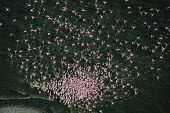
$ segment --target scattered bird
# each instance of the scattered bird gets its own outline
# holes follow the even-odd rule
[[[51,3],[51,7],[46,7],[46,5],[35,7],[39,2],[35,0],[34,3],[28,2],[27,6],[32,9],[30,11],[30,16],[22,16],[29,24],[27,29],[23,30],[23,39],[16,39],[17,45],[16,49],[8,48],[9,56],[13,61],[13,65],[17,65],[21,73],[25,74],[25,78],[32,87],[40,86],[38,89],[40,93],[45,92],[49,93],[49,98],[60,98],[58,99],[69,107],[72,105],[87,109],[91,112],[101,103],[105,101],[109,101],[110,105],[114,105],[114,100],[117,100],[121,98],[128,98],[129,89],[127,87],[134,91],[134,95],[139,94],[137,86],[130,85],[134,81],[133,77],[139,78],[143,76],[146,67],[148,68],[147,72],[153,72],[153,70],[158,70],[155,72],[160,72],[162,68],[157,68],[155,64],[164,61],[169,43],[165,43],[166,36],[163,33],[162,36],[157,36],[156,32],[161,31],[158,26],[162,20],[157,21],[156,16],[164,11],[159,9],[151,8],[146,11],[144,6],[128,6],[121,16],[116,16],[118,12],[112,8],[107,7],[107,1],[100,2],[97,0],[93,3],[91,2],[87,3],[81,0],[75,3],[67,1]],[[121,87],[125,91],[123,96],[118,94],[120,92],[116,89]],[[170,29],[167,25],[164,29],[170,31]],[[105,109],[100,109],[98,112],[102,113]],[[45,4],[45,1],[41,0],[40,4]],[[156,77],[158,81],[160,77],[158,73]],[[33,21],[43,21],[37,24]],[[126,79],[131,79],[130,82],[127,83]],[[18,22],[15,18],[12,22]],[[129,18],[137,16],[132,20]],[[8,7],[5,11],[10,11]],[[125,0],[126,4],[129,0]],[[113,95],[112,94],[117,94],[117,96]],[[0,23],[1,27],[3,23]],[[166,8],[168,11],[169,7]]]

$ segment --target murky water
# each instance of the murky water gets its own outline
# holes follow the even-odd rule
[[[155,2],[137,1],[124,0],[111,2],[112,1],[104,1],[94,0],[90,1],[60,0],[59,1],[53,0],[46,1],[30,0],[23,3],[24,10],[22,14],[11,19],[9,23],[18,27],[18,31],[12,30],[9,34],[11,45],[5,47],[8,51],[10,65],[20,76],[24,78],[30,86],[40,93],[40,97],[47,94],[46,98],[59,101],[72,109],[75,107],[80,110],[84,110],[90,112],[110,112],[108,108],[117,106],[118,103],[130,100],[143,93],[143,88],[150,87],[154,87],[155,83],[165,76],[162,74],[167,67],[167,63],[170,50],[169,49],[169,44],[170,20],[167,13],[170,9],[170,5],[167,4],[167,1],[163,1],[159,4]],[[16,11],[9,7],[5,7],[4,9],[7,14]],[[6,25],[5,23],[1,23],[1,27]]]

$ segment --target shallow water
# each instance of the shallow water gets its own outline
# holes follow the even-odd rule
[[[91,2],[83,1],[68,1],[62,0],[57,2],[53,0],[49,1],[36,1],[31,0],[23,2],[16,0],[3,3],[1,17],[2,21],[0,25],[3,38],[0,41],[1,58],[2,60],[0,85],[1,89],[1,99],[13,99],[19,98],[23,99],[30,98],[40,98],[60,102],[61,109],[70,109],[66,107],[71,107],[73,113],[80,109],[72,106],[79,106],[82,110],[107,113],[112,112],[128,112],[135,111],[140,113],[145,112],[152,112],[157,111],[162,112],[166,112],[167,96],[168,92],[166,87],[169,87],[168,81],[169,65],[169,41],[170,23],[169,14],[170,6],[168,1],[163,0],[162,2],[154,1],[131,0],[125,1],[124,0],[111,2],[111,1],[103,2],[95,0]],[[160,101],[160,97],[164,97],[164,102]]]
[[[0,109],[0,113],[42,113],[42,111],[38,110],[38,109],[26,107],[20,106],[8,106],[4,107],[1,107]]]

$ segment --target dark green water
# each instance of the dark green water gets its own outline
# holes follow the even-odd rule
[[[93,66],[97,62],[102,63],[107,61],[107,52],[116,55],[111,62],[114,67],[107,71],[111,71],[113,75],[110,79],[114,79],[116,72],[120,72],[120,79],[124,78],[125,83],[131,83],[134,87],[138,88],[138,95],[135,96],[133,90],[130,89],[129,94],[130,98],[124,98],[124,92],[128,90],[128,86],[124,91],[121,85],[118,84],[114,90],[118,92],[117,96],[122,98],[116,100],[109,91],[105,94],[104,101],[100,102],[94,110],[94,112],[102,111],[105,113],[168,113],[169,111],[170,100],[169,95],[170,81],[170,62],[169,58],[170,54],[170,37],[169,39],[170,27],[170,4],[168,0],[161,0],[157,1],[149,0],[129,0],[127,3],[122,0],[109,1],[105,6],[100,0],[98,3],[99,7],[103,8],[99,14],[95,13],[93,2],[85,0],[82,5],[78,1],[72,0],[66,5],[62,1],[60,6],[54,8],[55,1],[53,0],[46,2],[43,5],[39,2],[34,6],[32,1],[6,0],[2,0],[0,3],[0,23],[3,23],[0,27],[0,105],[16,105],[23,104],[26,106],[32,106],[43,109],[49,113],[53,111],[56,113],[79,112],[77,107],[70,109],[57,99],[49,99],[49,92],[41,93],[34,87],[30,87],[31,79],[26,80],[23,75],[25,72],[19,74],[21,61],[31,55],[34,57],[40,53],[28,52],[29,55],[23,54],[24,57],[20,58],[18,56],[19,54],[14,55],[15,56],[11,61],[9,49],[13,50],[18,49],[18,50],[22,49],[26,52],[27,43],[21,42],[19,46],[15,41],[19,39],[22,40],[27,39],[32,40],[27,44],[31,44],[35,47],[39,46],[41,40],[53,42],[54,41],[53,37],[58,36],[62,37],[65,42],[55,48],[55,43],[50,46],[46,43],[43,48],[47,52],[49,46],[51,54],[60,58],[64,56],[67,58],[66,62],[70,63],[74,63],[73,58],[79,60],[81,56],[80,52],[87,48],[80,46],[83,42],[92,44],[93,42],[97,44],[90,47],[86,47],[92,51],[100,50],[99,54],[103,54],[101,58],[97,60],[95,54],[93,59],[88,58],[88,63],[84,59],[78,64],[81,66],[88,65]],[[53,24],[51,20],[45,19],[46,14],[52,17],[64,16],[60,21],[64,23],[64,18],[68,18],[68,21],[73,25],[77,25],[79,29],[82,27],[90,30],[95,29],[96,31],[91,34],[95,37],[99,37],[100,41],[96,41],[96,38],[86,39],[87,35],[82,35],[81,40],[72,39],[71,36],[78,35],[80,31],[76,31],[71,32],[63,27],[56,24]],[[34,61],[39,62],[50,68],[49,73],[53,73],[51,62],[48,55],[47,55],[42,62],[39,58],[35,59],[30,59],[31,64]],[[30,24],[34,24],[35,28],[41,27],[43,30],[40,34],[30,32],[25,36],[24,30],[30,30]],[[131,64],[125,57],[121,57],[124,53],[129,57],[131,52],[135,55],[131,59],[134,63]],[[72,10],[74,10],[82,15],[82,19],[86,19],[88,21],[84,21],[72,14]],[[55,59],[57,62],[61,70],[65,71],[67,68],[61,66],[60,59]],[[68,53],[63,50],[64,46],[69,46],[70,53]],[[64,12],[59,9],[65,6],[69,8],[68,11]],[[95,20],[102,25],[93,24],[91,18],[97,19]],[[41,7],[47,9],[39,15],[37,11],[42,10]],[[55,28],[59,28],[59,33],[55,34]],[[65,39],[65,34],[69,35],[70,39]],[[30,67],[30,72],[39,73],[36,71],[31,71],[34,69]],[[106,86],[110,87],[108,80],[106,80]],[[113,106],[109,103],[112,101],[116,101]],[[30,8],[34,8],[35,12],[30,12]],[[72,43],[77,44],[75,48],[71,46]],[[120,68],[116,70],[114,69],[117,64]],[[106,43],[101,47],[102,41],[106,41]],[[86,12],[81,12],[82,9],[89,10]],[[123,77],[129,74],[133,75],[129,77]],[[77,57],[74,56],[74,52],[78,53]],[[31,19],[31,15],[37,18],[35,19]],[[104,31],[100,34],[97,32],[101,30]],[[29,8],[27,3],[33,5]],[[145,47],[146,45],[149,49],[141,49]],[[128,68],[127,72],[121,70]],[[106,35],[111,35],[109,40]],[[113,9],[113,13],[107,12]],[[26,21],[24,16],[29,17]],[[116,26],[113,30],[111,25]],[[106,14],[101,12],[106,10]],[[115,19],[119,19],[118,24]],[[33,39],[33,35],[38,38]],[[159,49],[154,49],[156,45]],[[152,53],[152,48],[156,51]],[[156,62],[151,62],[153,58]],[[141,76],[136,76],[139,72]],[[48,36],[49,31],[52,35]],[[150,14],[154,14],[153,18]],[[104,16],[101,20],[100,16]],[[128,24],[124,24],[126,20]],[[105,29],[101,27],[105,25]],[[153,39],[151,35],[155,35]],[[136,38],[140,36],[140,40]],[[125,41],[129,41],[126,45]],[[137,44],[141,44],[138,48]],[[111,45],[110,49],[107,45]],[[162,52],[162,48],[166,49]],[[116,39],[120,40],[117,43]],[[115,50],[120,48],[120,51]],[[153,25],[155,21],[157,24]],[[124,44],[122,47],[120,43]],[[138,9],[142,6],[141,10]],[[46,70],[41,69],[45,72]]]

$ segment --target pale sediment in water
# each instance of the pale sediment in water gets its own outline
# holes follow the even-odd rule
[[[29,107],[23,106],[3,106],[5,107],[0,107],[0,113],[45,113],[43,111],[36,108]]]

